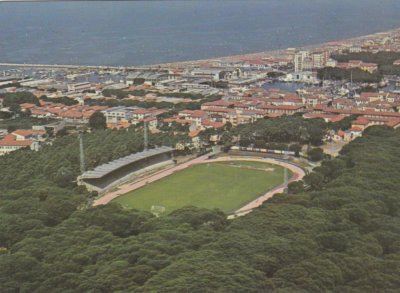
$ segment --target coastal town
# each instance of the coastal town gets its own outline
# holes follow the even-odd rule
[[[95,113],[104,116],[107,128],[118,129],[146,125],[151,133],[161,132],[171,128],[188,135],[191,141],[185,142],[184,147],[200,149],[203,145],[218,144],[221,136],[221,129],[266,119],[292,115],[299,115],[309,119],[320,118],[327,122],[337,122],[352,116],[351,127],[330,131],[326,136],[325,141],[347,143],[362,135],[365,129],[373,125],[384,125],[394,128],[400,127],[400,29],[348,40],[331,42],[316,46],[212,59],[137,67],[124,67],[17,64],[1,64],[0,91],[0,114],[4,125],[20,120],[29,121],[26,125],[0,128],[0,155],[24,148],[39,149],[58,135],[72,133],[86,127]],[[207,130],[214,134],[208,142],[201,139],[201,133]],[[379,55],[389,56],[390,63],[380,63]],[[182,144],[173,147],[181,148]]]
[[[400,0],[284,1],[0,1],[0,213],[0,292],[65,293],[109,292],[156,293],[279,293],[287,292],[400,293],[400,187]]]

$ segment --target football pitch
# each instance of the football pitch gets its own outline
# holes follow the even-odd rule
[[[225,162],[218,162],[195,165],[149,184],[139,189],[132,191],[117,198],[113,201],[120,203],[123,207],[136,209],[150,211],[152,206],[160,206],[165,207],[165,213],[169,213],[179,208],[186,206],[193,206],[212,209],[217,208],[227,213],[233,212],[254,199],[262,195],[271,189],[283,183],[284,172],[284,168],[280,166],[259,162],[245,161],[227,161]],[[288,171],[290,178],[292,172]]]

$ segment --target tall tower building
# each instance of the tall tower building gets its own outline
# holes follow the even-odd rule
[[[322,68],[325,66],[327,59],[327,54],[324,52],[314,52],[312,55],[312,67],[315,68]]]
[[[304,70],[304,62],[307,57],[309,57],[309,52],[307,51],[300,51],[296,53],[295,52],[294,59],[294,66],[295,72],[300,72]]]

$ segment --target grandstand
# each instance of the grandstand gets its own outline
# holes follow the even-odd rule
[[[172,155],[173,148],[164,146],[129,155],[99,166],[92,170],[84,172],[81,176],[78,177],[78,184],[86,186],[88,190],[102,193],[120,184],[144,174],[165,166],[173,164]]]

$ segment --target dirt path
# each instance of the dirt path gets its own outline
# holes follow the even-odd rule
[[[273,172],[274,170],[274,168],[265,168],[255,167],[244,165],[240,165],[222,164],[218,164],[218,165],[231,167],[232,168],[237,168],[249,170],[253,170],[269,172]],[[218,161],[215,162],[218,163]]]

